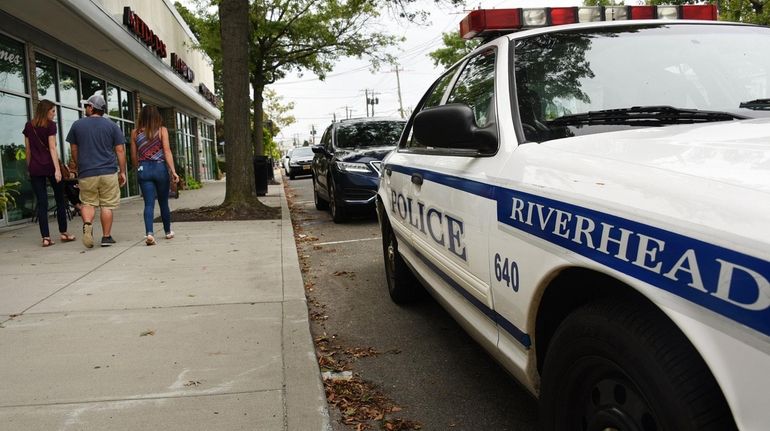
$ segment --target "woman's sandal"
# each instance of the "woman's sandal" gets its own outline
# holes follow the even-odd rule
[[[156,242],[153,236],[154,235],[147,235],[146,237],[146,241],[145,241],[147,246],[151,246],[156,244]]]
[[[54,244],[55,244],[51,239],[50,237],[43,237],[42,240],[42,247],[48,247]]]
[[[168,232],[170,233],[166,233],[165,238],[168,239],[173,239],[175,235],[173,231]]]
[[[70,242],[75,240],[77,238],[73,235],[68,233],[61,233],[60,238],[61,241],[64,242]]]

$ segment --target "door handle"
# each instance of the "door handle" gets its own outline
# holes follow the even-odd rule
[[[416,174],[412,174],[411,178],[411,182],[416,185],[421,186],[423,183],[423,176],[420,174],[414,173]]]

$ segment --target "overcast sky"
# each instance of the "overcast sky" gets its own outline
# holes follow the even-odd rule
[[[311,141],[311,128],[316,129],[315,142],[317,143],[323,132],[331,123],[335,115],[338,120],[346,117],[346,108],[350,117],[364,117],[368,114],[365,102],[365,91],[374,92],[379,101],[374,107],[374,114],[378,116],[399,116],[399,103],[397,78],[394,67],[386,66],[373,73],[367,60],[341,58],[334,69],[323,82],[307,72],[302,77],[291,75],[269,86],[278,93],[284,103],[295,102],[293,114],[296,118],[296,123],[281,130],[277,138],[283,148],[290,148],[296,140],[300,146],[304,140]],[[399,74],[402,104],[405,111],[410,112],[433,81],[443,72],[443,68],[434,66],[427,53],[443,46],[441,39],[442,32],[459,32],[459,23],[469,10],[458,7],[438,6],[431,0],[419,0],[423,5],[431,11],[430,26],[405,26],[384,13],[377,21],[390,33],[405,37],[405,41],[396,47],[390,48],[389,52],[396,56],[400,64]],[[501,8],[581,5],[583,0],[503,0],[474,2],[470,0],[466,8]]]
[[[293,74],[269,86],[281,97],[282,103],[294,102],[293,114],[297,121],[293,125],[283,128],[276,138],[284,149],[292,147],[295,141],[301,146],[304,140],[312,141],[311,130],[315,129],[317,133],[314,140],[317,144],[323,132],[331,123],[335,115],[338,120],[347,117],[366,117],[365,91],[373,92],[380,103],[373,108],[375,116],[399,116],[398,84],[394,66],[385,66],[373,73],[369,64],[365,59],[340,58],[332,72],[322,82],[310,72],[300,76]],[[399,74],[403,109],[409,113],[430,85],[443,72],[443,68],[434,66],[427,54],[443,46],[441,37],[443,32],[458,32],[460,22],[472,8],[496,8],[577,6],[583,4],[583,0],[467,0],[466,8],[437,5],[433,0],[417,0],[417,4],[423,8],[431,11],[430,25],[422,26],[410,25],[405,27],[405,23],[392,19],[386,11],[375,21],[381,31],[406,38],[400,45],[388,49],[400,62]],[[641,0],[627,0],[625,4],[638,4]],[[183,4],[190,4],[191,0],[181,0]]]

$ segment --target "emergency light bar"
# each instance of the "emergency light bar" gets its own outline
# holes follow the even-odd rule
[[[463,39],[470,39],[477,37],[483,37],[531,28],[577,23],[604,21],[653,19],[679,19],[702,20],[717,20],[717,5],[680,5],[642,6],[605,6],[537,8],[496,9],[486,10],[481,9],[472,11],[460,22],[460,34]]]

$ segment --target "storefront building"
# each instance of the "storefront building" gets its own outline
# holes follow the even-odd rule
[[[196,48],[197,41],[169,0],[13,0],[0,4],[0,184],[21,181],[20,194],[15,198],[16,205],[0,213],[0,227],[25,221],[33,215],[34,197],[26,170],[23,129],[26,122],[31,120],[36,104],[44,98],[57,105],[57,141],[61,160],[70,161],[70,147],[64,140],[73,122],[85,114],[79,101],[100,92],[107,102],[106,117],[118,124],[128,140],[140,108],[146,104],[158,105],[168,129],[178,173],[182,177],[202,181],[216,177],[215,121],[221,117],[214,91],[214,80],[210,60]],[[128,183],[122,189],[123,198],[140,195],[135,173],[131,168],[130,151],[125,151],[129,157]]]

